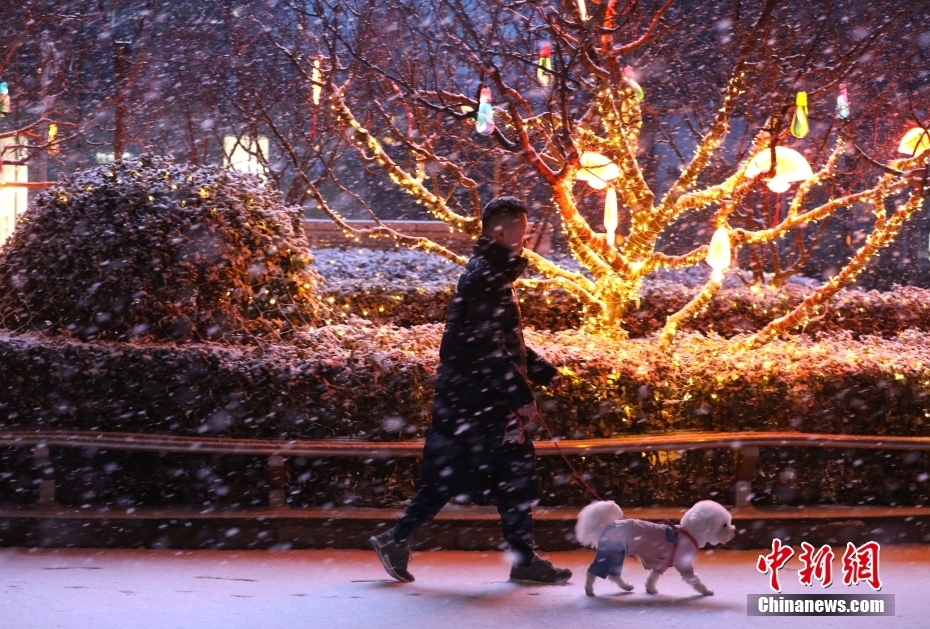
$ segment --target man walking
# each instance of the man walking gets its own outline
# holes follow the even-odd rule
[[[430,521],[451,498],[466,498],[479,505],[495,500],[501,517],[504,536],[516,558],[509,577],[512,581],[550,584],[568,581],[571,571],[557,568],[534,553],[531,506],[538,498],[534,446],[523,429],[540,418],[529,382],[557,387],[563,383],[556,369],[525,346],[520,309],[512,285],[526,267],[527,260],[521,256],[528,226],[526,205],[514,197],[500,197],[489,202],[482,210],[482,234],[474,244],[474,254],[466,266],[448,310],[436,380],[432,427],[427,434],[417,493],[394,528],[371,538],[371,544],[387,572],[398,581],[414,581],[408,567],[410,557],[407,538]]]

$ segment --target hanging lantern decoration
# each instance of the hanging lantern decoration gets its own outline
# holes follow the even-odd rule
[[[311,89],[312,93],[312,101],[314,105],[319,105],[322,89],[321,60],[317,58],[313,60],[312,78],[313,84]]]
[[[793,120],[791,126],[791,134],[797,138],[804,138],[809,133],[808,116],[808,106],[807,93],[802,91],[797,93],[796,102],[796,106]]]
[[[767,187],[773,192],[780,194],[790,190],[791,182],[778,177],[774,177],[767,181]]]
[[[322,83],[321,62],[320,58],[314,58],[313,63],[311,77],[312,82],[311,89],[311,101],[314,106],[310,130],[307,135],[307,139],[312,142],[316,136],[317,128],[318,107],[322,92]]]
[[[616,191],[613,187],[608,187],[606,193],[604,213],[604,224],[606,232],[607,245],[614,248],[616,239],[616,231],[619,225],[618,210]]]
[[[48,129],[48,133],[47,137],[48,141],[48,147],[47,151],[49,155],[57,155],[59,151],[58,145],[56,142],[57,138],[58,128],[56,123],[50,123]]]
[[[5,82],[0,82],[0,116],[5,116],[11,112],[11,101],[8,88],[8,84]]]
[[[537,78],[539,83],[543,86],[551,85],[552,76],[551,47],[549,43],[542,43],[540,47],[540,56],[537,69]]]
[[[920,127],[916,127],[911,129],[905,134],[900,143],[898,148],[899,152],[914,158],[930,148],[930,130]]]
[[[594,190],[601,190],[606,189],[610,181],[618,177],[619,173],[619,168],[605,156],[592,152],[584,152],[580,158],[580,164],[581,166],[576,175],[577,180],[586,181]]]
[[[491,90],[487,87],[483,87],[480,92],[479,106],[476,118],[476,129],[479,134],[486,135],[492,134],[495,130],[495,126],[493,118],[493,110],[491,104]]]
[[[630,66],[625,66],[623,70],[624,77],[630,86],[634,91],[637,99],[640,102],[644,100],[644,91],[635,79],[634,69]]]
[[[588,15],[585,0],[577,0],[577,5],[580,19],[583,21],[588,21]]]
[[[800,153],[787,147],[777,146],[775,150],[776,160],[774,176],[765,182],[772,192],[781,193],[787,191],[793,182],[805,181],[813,177],[813,172],[808,162]],[[772,166],[771,159],[772,150],[767,148],[756,154],[750,161],[745,172],[745,176],[750,179],[754,178],[761,174],[770,172]]]
[[[841,119],[845,120],[849,118],[850,113],[847,88],[846,84],[840,84],[839,89],[840,93],[837,99],[837,103],[836,108],[837,114]]]
[[[725,272],[730,265],[731,261],[731,248],[729,235],[726,227],[718,227],[714,233],[711,240],[706,258],[707,262],[712,269],[712,279],[718,283],[722,281]]]

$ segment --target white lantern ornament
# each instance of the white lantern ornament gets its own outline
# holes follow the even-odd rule
[[[619,167],[607,157],[595,152],[584,152],[579,159],[581,167],[576,174],[577,179],[585,182],[592,188],[596,190],[607,189],[605,200],[604,221],[607,242],[610,247],[615,247],[616,233],[619,223],[616,190],[609,183],[619,176]]]
[[[715,231],[711,240],[706,258],[707,263],[711,266],[712,272],[711,276],[712,280],[718,283],[722,282],[724,274],[730,265],[731,261],[731,245],[728,230],[724,227],[718,227]]]
[[[765,182],[772,192],[781,193],[787,191],[794,182],[806,181],[814,176],[813,172],[809,164],[803,156],[795,150],[778,145],[775,149],[775,175]],[[750,161],[745,172],[745,176],[750,179],[764,173],[768,173],[771,169],[772,163],[772,152],[770,148],[766,148],[755,155]]]

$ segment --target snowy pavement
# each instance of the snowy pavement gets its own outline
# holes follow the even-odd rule
[[[722,551],[701,553],[694,566],[716,596],[698,597],[673,573],[666,574],[659,583],[660,595],[651,597],[643,592],[644,569],[628,558],[623,574],[637,586],[635,592],[620,594],[608,582],[598,582],[598,598],[587,598],[583,592],[583,573],[593,553],[580,551],[543,554],[576,573],[566,586],[528,587],[507,583],[508,570],[504,553],[441,551],[415,553],[411,568],[418,581],[409,585],[388,581],[372,552],[348,550],[266,551],[210,551],[42,549],[0,549],[0,628],[5,629],[187,629],[367,628],[452,629],[468,627],[557,627],[561,629],[609,627],[716,628],[803,626],[830,627],[927,627],[930,614],[930,546],[883,547],[880,566],[885,593],[895,594],[896,617],[866,618],[835,617],[777,618],[746,617],[746,594],[768,594],[767,577],[756,572],[755,563],[760,551]],[[780,573],[785,593],[872,593],[867,585],[804,588],[797,582],[797,553]],[[834,580],[840,580],[838,562],[834,564]]]

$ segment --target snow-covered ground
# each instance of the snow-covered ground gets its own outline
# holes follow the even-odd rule
[[[270,629],[387,628],[424,629],[555,627],[562,629],[612,627],[693,628],[787,627],[914,628],[929,626],[930,600],[925,591],[930,580],[930,546],[902,546],[882,548],[881,574],[885,593],[895,595],[896,617],[864,618],[837,617],[775,618],[747,617],[747,594],[768,594],[767,577],[755,571],[756,551],[702,552],[694,566],[716,595],[711,597],[696,596],[675,574],[667,573],[659,583],[660,595],[650,596],[643,593],[644,569],[628,558],[623,574],[637,586],[633,593],[619,593],[608,583],[599,581],[598,598],[587,598],[583,592],[583,573],[593,554],[581,551],[546,554],[558,565],[569,566],[576,574],[566,586],[528,587],[509,583],[504,554],[448,551],[415,553],[411,568],[418,581],[407,585],[389,581],[371,551],[176,551],[68,549],[0,549],[0,626],[4,629],[182,629],[239,628]],[[867,585],[804,588],[797,583],[797,554],[780,573],[785,593],[872,593]],[[834,580],[841,581],[838,558],[834,563]]]

